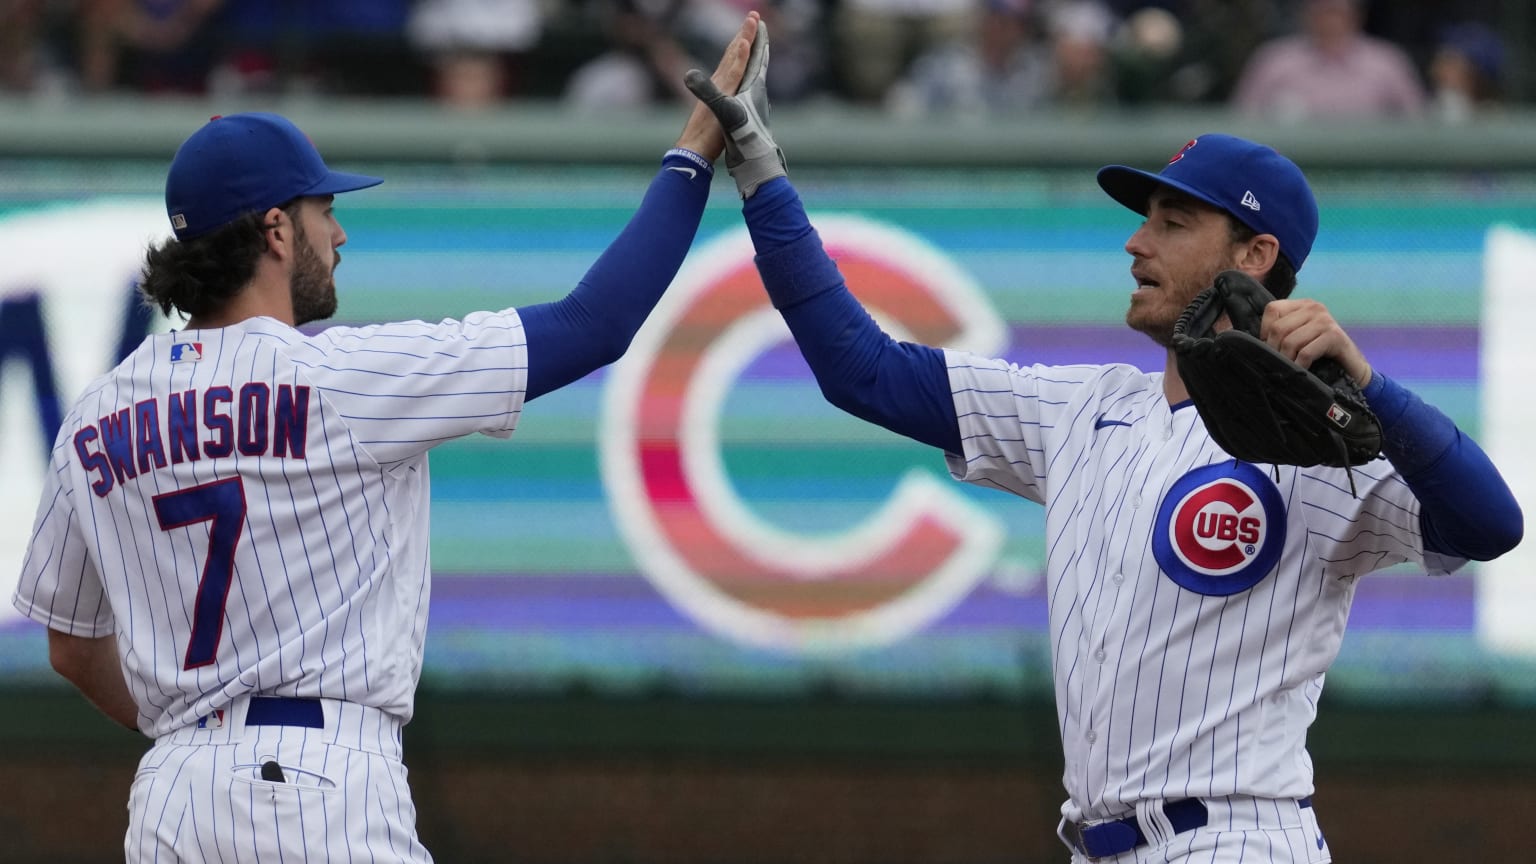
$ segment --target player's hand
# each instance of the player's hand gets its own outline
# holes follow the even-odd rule
[[[753,10],[747,16],[738,32],[728,45],[712,77],[707,79],[721,91],[735,93],[742,81],[760,25],[760,14]],[[706,106],[696,102],[676,146],[699,154],[711,162],[715,161],[727,146],[719,123]]]
[[[686,85],[716,117],[725,132],[726,165],[743,199],[749,198],[761,184],[776,177],[786,176],[784,157],[773,138],[768,125],[769,103],[766,87],[766,76],[769,57],[769,41],[766,27],[759,22],[746,66],[735,95],[727,95],[717,83],[698,70],[689,70],[684,79]]]
[[[1370,381],[1372,374],[1371,366],[1359,348],[1322,303],[1311,299],[1286,299],[1272,301],[1265,308],[1261,325],[1261,337],[1279,352],[1308,369],[1319,359],[1328,357],[1338,362],[1359,387],[1364,388]]]

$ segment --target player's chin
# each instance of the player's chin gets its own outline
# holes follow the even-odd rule
[[[308,302],[296,303],[294,308],[295,326],[301,326],[308,323],[330,319],[337,312],[338,304],[334,290],[330,290],[322,297],[310,298]]]
[[[1175,321],[1153,314],[1148,314],[1151,310],[1138,309],[1134,304],[1126,315],[1126,324],[1130,329],[1143,334],[1162,347],[1167,348],[1172,347]]]

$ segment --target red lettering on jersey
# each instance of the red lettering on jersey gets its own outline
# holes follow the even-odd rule
[[[1237,538],[1239,542],[1246,544],[1254,544],[1259,541],[1261,521],[1255,517],[1246,517],[1240,519]]]

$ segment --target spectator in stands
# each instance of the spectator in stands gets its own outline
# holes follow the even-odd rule
[[[1047,31],[1051,41],[1053,78],[1048,100],[1056,106],[1080,110],[1090,110],[1117,102],[1114,74],[1109,45],[1118,24],[1115,16],[1101,0],[1057,0],[1046,12]]]
[[[122,88],[151,93],[200,93],[205,90],[209,73],[217,60],[216,41],[211,35],[215,17],[223,0],[78,0],[80,86],[90,93]]]
[[[409,20],[408,33],[412,46],[431,57],[436,97],[446,105],[470,109],[484,108],[523,91],[520,83],[522,63],[541,38],[544,15],[543,0],[418,0]]]
[[[1038,7],[1030,0],[987,0],[972,37],[967,43],[944,45],[915,59],[909,74],[889,89],[885,105],[896,115],[961,114],[1016,116],[1044,107],[1082,109],[1116,102],[1108,45],[1116,23],[1113,15],[1099,0],[1067,0]]]
[[[423,76],[406,39],[406,27],[413,0],[288,0],[302,7],[307,34],[303,70],[318,91],[328,95],[380,97],[418,95],[424,90]]]
[[[821,4],[816,0],[588,0],[586,14],[598,22],[604,37],[603,51],[577,68],[564,86],[563,101],[579,111],[597,111],[679,101],[693,102],[693,97],[681,83],[688,68],[708,68],[696,58],[713,52],[736,32],[746,11],[758,10],[772,40],[772,75],[768,85],[771,98],[779,104],[800,101],[822,90],[822,55],[817,26]]]
[[[1147,6],[1130,12],[1119,29],[1113,43],[1112,58],[1117,80],[1116,90],[1121,103],[1136,104],[1178,101],[1172,91],[1173,77],[1180,67],[1184,37],[1184,27],[1174,13],[1160,6]]]
[[[1502,40],[1489,26],[1476,22],[1466,22],[1445,29],[1429,67],[1432,86],[1432,102],[1435,116],[1444,122],[1453,123],[1465,122],[1499,104],[1502,100],[1505,50]]]
[[[704,68],[703,64],[690,55],[681,36],[690,10],[689,0],[596,0],[588,4],[591,13],[600,21],[607,43],[605,51],[577,69],[565,86],[564,102],[577,110],[598,111],[614,108],[632,108],[653,103],[691,98],[682,84],[683,75],[689,68]]]
[[[216,64],[209,75],[208,90],[214,97],[224,99],[251,94],[308,93],[349,96],[415,96],[424,90],[421,71],[406,43],[404,33],[410,0],[217,0],[222,8],[203,37],[216,50]]]
[[[1109,7],[1122,22],[1111,45],[1118,100],[1123,105],[1205,104],[1222,106],[1230,101],[1232,90],[1245,65],[1260,44],[1286,31],[1279,6],[1291,0],[1108,0]]]
[[[1181,58],[1168,78],[1167,94],[1170,101],[1186,103],[1224,104],[1230,101],[1234,87],[1249,60],[1260,45],[1283,30],[1277,0],[1181,0],[1174,9],[1183,27]]]
[[[0,0],[0,90],[26,91],[32,88],[38,65],[38,45],[42,14],[42,0]]]
[[[704,48],[728,42],[748,10],[758,10],[772,42],[772,73],[767,83],[770,98],[774,104],[801,102],[826,94],[829,88],[826,57],[830,39],[822,26],[824,0],[715,0],[707,11],[711,26],[704,29],[714,37],[705,41]]]
[[[1407,53],[1396,45],[1363,33],[1363,0],[1303,0],[1302,32],[1262,44],[1245,69],[1234,94],[1235,105],[1246,114],[1286,119],[1411,117],[1421,114],[1425,103],[1424,88]]]
[[[1049,46],[1041,36],[1032,0],[987,0],[973,37],[965,42],[946,45],[923,54],[914,61],[908,74],[888,89],[885,104],[892,113],[902,117],[941,113],[1000,116],[1024,114],[1048,101],[1053,79]]]
[[[884,101],[888,89],[904,76],[915,58],[951,46],[969,43],[975,31],[975,21],[981,10],[982,0],[839,0],[836,9],[834,55],[838,60],[843,94],[857,102],[876,105]]]

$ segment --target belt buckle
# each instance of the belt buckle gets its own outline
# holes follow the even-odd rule
[[[1085,823],[1076,821],[1068,821],[1065,826],[1065,835],[1074,850],[1088,860],[1092,861],[1099,860],[1089,852],[1083,836],[1083,828]]]

